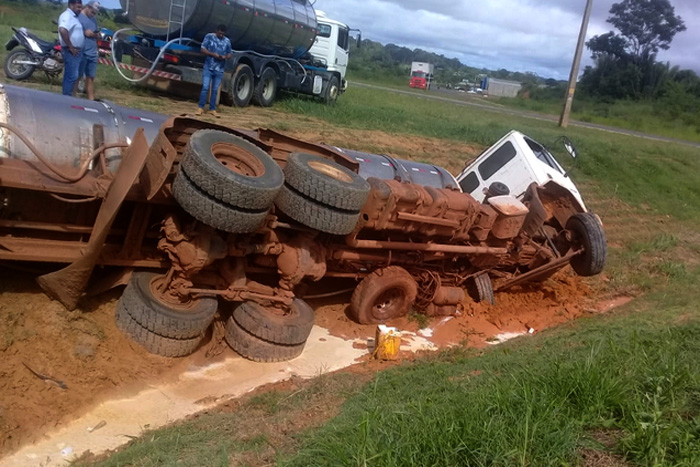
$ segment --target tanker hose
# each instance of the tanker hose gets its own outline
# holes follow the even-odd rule
[[[116,70],[121,77],[125,80],[132,83],[138,83],[147,80],[153,73],[159,61],[170,45],[174,43],[194,40],[190,38],[177,38],[170,41],[161,47],[158,55],[145,75],[137,79],[130,78],[123,74],[116,60],[115,50],[114,47],[119,35],[125,31],[130,31],[134,28],[124,28],[117,31],[113,34],[110,46],[112,57],[112,61]]]
[[[0,123],[0,128],[6,129],[15,134],[38,159],[54,174],[68,182],[77,182],[85,176],[88,170],[90,163],[100,154],[106,150],[114,148],[124,148],[130,146],[126,143],[114,143],[104,144],[95,149],[91,154],[89,158],[84,161],[77,174],[73,175],[67,174],[62,171],[51,163],[47,157],[41,153],[21,131],[15,127],[4,123]]]

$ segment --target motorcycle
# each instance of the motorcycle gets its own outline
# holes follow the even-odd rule
[[[23,80],[28,78],[38,69],[45,72],[48,78],[52,80],[60,74],[64,67],[60,45],[57,40],[52,42],[41,39],[23,27],[19,28],[12,27],[14,33],[12,37],[5,45],[6,50],[10,51],[21,45],[21,47],[7,55],[4,64],[4,70],[7,77],[17,80]]]

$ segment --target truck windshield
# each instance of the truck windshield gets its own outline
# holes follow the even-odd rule
[[[323,37],[330,37],[331,35],[331,26],[327,24],[320,24],[319,22],[318,27],[318,36]]]
[[[563,174],[562,170],[554,158],[548,150],[538,143],[526,137],[525,140],[530,148],[538,159],[559,172]]]
[[[416,71],[412,72],[411,76],[415,78],[424,78],[426,77],[426,73],[421,71]]]

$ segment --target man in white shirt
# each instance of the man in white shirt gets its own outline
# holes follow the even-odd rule
[[[59,30],[59,37],[64,63],[64,72],[62,93],[65,95],[74,95],[74,88],[77,81],[81,59],[81,50],[85,41],[83,27],[78,18],[82,7],[82,0],[68,0],[68,8],[60,15],[58,23]]]

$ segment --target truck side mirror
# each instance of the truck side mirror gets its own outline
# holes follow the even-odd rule
[[[564,136],[562,138],[564,147],[567,152],[572,158],[576,159],[578,156],[577,150],[574,144],[568,137]]]

